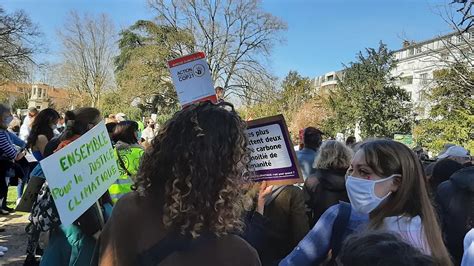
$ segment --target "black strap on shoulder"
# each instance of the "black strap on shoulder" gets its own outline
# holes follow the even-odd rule
[[[349,222],[351,211],[351,207],[350,203],[339,201],[339,211],[334,223],[333,226],[330,243],[332,251],[332,257],[334,260],[337,256],[341,248],[343,240],[343,236]]]
[[[144,266],[155,266],[160,263],[170,255],[175,252],[187,250],[194,246],[199,245],[213,237],[209,234],[204,234],[196,239],[174,232],[169,232],[166,236],[153,246],[147,250],[137,256],[137,265]]]
[[[284,189],[286,186],[287,185],[283,185],[277,188],[273,191],[272,192],[270,196],[265,199],[265,204],[266,206],[270,204]]]

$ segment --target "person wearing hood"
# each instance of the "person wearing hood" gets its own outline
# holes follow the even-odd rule
[[[446,245],[451,255],[454,259],[456,265],[460,264],[463,253],[463,238],[470,229],[474,227],[474,167],[473,166],[460,169],[451,176],[450,179],[440,184],[437,190],[436,200],[440,217]]]
[[[139,137],[138,136],[138,124],[133,121],[124,121],[117,124],[113,134],[112,139],[115,144],[115,154],[120,173],[120,177],[110,186],[109,191],[113,203],[115,203],[124,195],[132,191],[133,179],[137,173],[140,163],[141,158],[144,152],[143,147],[138,144]]]
[[[329,140],[322,144],[314,163],[315,173],[307,178],[304,185],[304,189],[306,197],[306,203],[310,210],[310,225],[313,226],[323,213],[331,206],[337,204],[341,201],[349,202],[345,185],[345,175],[350,163],[353,154],[352,150],[339,141]]]

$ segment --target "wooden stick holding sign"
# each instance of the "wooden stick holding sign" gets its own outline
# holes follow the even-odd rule
[[[217,101],[209,68],[204,52],[198,52],[186,56],[168,61],[168,65],[170,70],[172,80],[177,92],[178,98],[182,107],[183,107],[196,102],[208,100],[215,102]]]
[[[283,115],[278,115],[247,122],[248,126],[246,131],[249,141],[249,148],[251,151],[251,156],[249,166],[251,173],[251,179],[254,181],[266,181],[270,185],[283,185],[303,182],[302,175],[297,162],[296,156]]]

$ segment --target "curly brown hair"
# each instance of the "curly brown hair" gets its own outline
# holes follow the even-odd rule
[[[167,228],[195,238],[204,233],[209,233],[219,236],[239,232],[242,228],[243,224],[241,220],[243,196],[242,185],[244,181],[244,174],[247,170],[249,152],[247,147],[248,141],[245,133],[246,125],[236,112],[231,104],[224,102],[217,104],[209,102],[203,102],[189,106],[178,112],[162,127],[143,157],[137,179],[133,189],[138,191],[142,197],[150,193],[164,193],[163,204],[163,223]]]

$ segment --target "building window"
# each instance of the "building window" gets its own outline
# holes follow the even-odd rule
[[[458,36],[457,35],[456,41],[457,43],[461,43],[463,40],[463,39],[462,35]]]
[[[416,54],[418,54],[422,53],[422,47],[420,46],[421,47],[416,47]]]
[[[474,32],[470,32],[469,34],[469,38],[470,40],[474,40]]]
[[[408,85],[413,84],[413,76],[404,76],[406,77],[401,77],[400,84],[401,85]]]
[[[449,60],[449,53],[445,53],[447,52],[443,53],[440,53],[440,59],[443,60]]]
[[[427,85],[428,83],[428,73],[424,73],[420,74],[420,76],[421,82],[419,82],[423,85]]]
[[[327,81],[333,81],[334,80],[334,76],[332,75],[331,75],[327,77]]]
[[[414,48],[410,48],[408,51],[409,56],[414,55]]]

